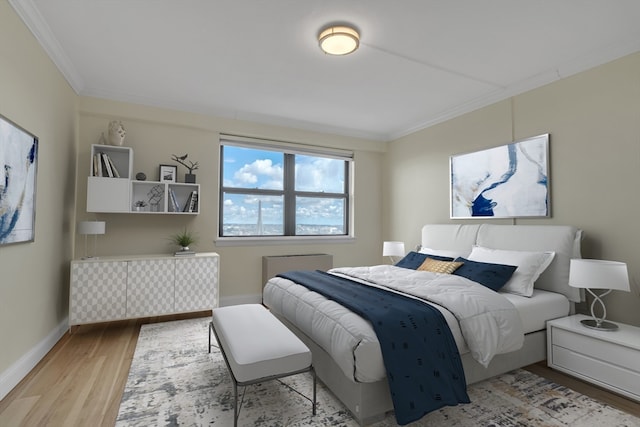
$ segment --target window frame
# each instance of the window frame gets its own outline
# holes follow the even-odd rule
[[[333,242],[354,240],[353,214],[354,206],[353,202],[354,160],[353,151],[279,141],[258,139],[227,135],[221,134],[219,142],[218,223],[216,237],[216,244],[220,246],[229,245],[256,244],[301,243],[305,242],[316,243],[325,240]],[[283,197],[283,235],[266,235],[222,236],[223,224],[224,194],[260,195],[275,195]],[[224,187],[224,146],[233,146],[251,149],[278,152],[283,154],[283,190]],[[299,197],[330,199],[342,199],[344,203],[343,225],[345,234],[322,234],[312,235],[306,234],[296,235],[296,199]],[[342,193],[329,192],[299,191],[295,189],[295,155],[331,158],[344,161],[344,188]]]

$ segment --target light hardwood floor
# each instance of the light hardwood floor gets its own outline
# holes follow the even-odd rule
[[[90,325],[77,327],[71,335],[67,333],[23,381],[0,402],[0,427],[23,426],[114,426],[141,324],[147,323],[196,317],[201,317],[208,313],[200,313],[196,315],[183,315]],[[640,418],[640,403],[629,400],[547,368],[544,362],[526,367],[532,372],[630,413]]]

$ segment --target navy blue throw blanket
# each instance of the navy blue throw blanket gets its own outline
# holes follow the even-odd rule
[[[290,271],[279,276],[293,281],[337,302],[371,322],[380,343],[395,412],[396,421],[402,425],[418,420],[428,413],[445,406],[453,406],[459,403],[469,403],[463,368],[458,350],[450,330],[442,314],[436,308],[414,299],[320,271]]]

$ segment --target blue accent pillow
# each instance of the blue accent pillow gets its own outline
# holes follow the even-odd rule
[[[453,258],[433,255],[411,251],[405,257],[395,264],[395,266],[410,269],[416,270],[425,260],[428,257],[432,259],[443,261],[453,261]]]
[[[454,260],[465,263],[452,273],[452,274],[464,277],[481,284],[490,289],[497,291],[503,287],[511,277],[517,268],[517,266],[479,262],[470,260],[460,257]]]

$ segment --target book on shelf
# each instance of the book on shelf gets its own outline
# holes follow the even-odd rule
[[[94,154],[93,159],[93,176],[100,177],[102,176],[101,159],[100,161],[99,154]]]
[[[198,204],[198,194],[196,190],[192,191],[187,200],[184,206],[183,211],[183,212],[194,213],[192,212],[197,212]]]
[[[93,154],[92,176],[99,177],[111,177],[120,178],[121,176],[112,159],[107,153],[103,152]]]
[[[179,206],[177,202],[177,198],[175,193],[173,189],[170,188],[169,190],[170,198],[169,196],[171,207],[171,211],[174,212],[179,212]]]
[[[111,169],[115,178],[120,178],[120,175],[112,160],[110,156],[107,156],[108,161]]]
[[[109,159],[107,154],[105,153],[101,153],[102,161],[103,161],[104,171],[106,171],[106,174],[103,173],[103,176],[114,177],[113,172],[111,168]]]

